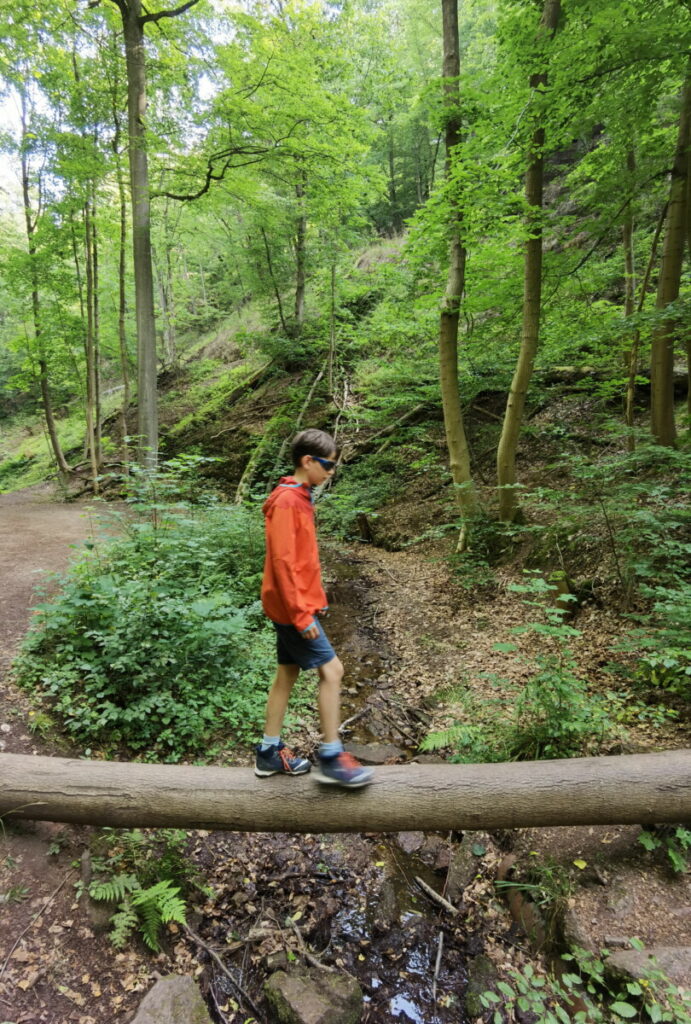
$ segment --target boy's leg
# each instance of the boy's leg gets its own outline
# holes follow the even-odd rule
[[[343,665],[336,656],[325,664],[318,667],[319,681],[319,709],[323,740],[319,753],[319,767],[314,775],[319,782],[353,788],[364,786],[371,782],[374,774],[373,769],[364,767],[349,754],[344,752],[339,732],[340,720],[340,693],[343,674]]]
[[[320,720],[324,744],[331,744],[340,741],[339,729],[340,723],[340,700],[341,684],[344,673],[343,666],[339,658],[335,657],[327,663],[318,667],[319,682],[318,701]]]
[[[292,689],[298,677],[300,669],[298,665],[286,665],[278,664],[276,675],[267,699],[265,734],[269,736],[280,736],[284,719]]]
[[[265,732],[265,741],[256,748],[255,774],[260,777],[266,777],[276,774],[302,774],[309,771],[311,767],[310,762],[293,754],[279,739],[290,695],[300,670],[297,665],[287,664],[279,664],[267,701]],[[268,737],[274,738],[275,742],[268,746]]]

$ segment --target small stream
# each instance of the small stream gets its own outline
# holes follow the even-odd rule
[[[347,905],[334,918],[334,926],[353,943],[365,944],[366,958],[357,976],[366,994],[367,1008],[362,1020],[368,1024],[463,1024],[462,997],[466,981],[464,940],[459,941],[458,924],[426,898],[414,880],[420,876],[434,891],[442,892],[445,878],[444,853],[449,841],[447,836],[410,834],[370,837],[372,861],[382,879],[376,899],[369,900],[364,913]],[[345,666],[342,720],[354,719],[346,742],[373,746],[378,757],[399,755],[401,761],[412,756],[424,731],[419,720],[398,699],[391,674],[397,658],[377,625],[377,604],[356,555],[327,554],[325,581],[331,608],[323,624]]]

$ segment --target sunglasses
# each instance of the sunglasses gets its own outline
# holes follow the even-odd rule
[[[311,457],[316,461],[323,467],[326,472],[330,471],[336,468],[338,462],[313,455]]]

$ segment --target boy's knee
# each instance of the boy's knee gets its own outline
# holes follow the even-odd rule
[[[344,669],[341,660],[336,657],[326,664],[320,667],[319,671],[320,681],[327,682],[340,685],[344,674]]]

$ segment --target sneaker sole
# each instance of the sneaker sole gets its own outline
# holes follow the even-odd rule
[[[374,781],[373,776],[361,781],[348,782],[325,776],[318,771],[315,771],[313,776],[315,780],[323,784],[335,785],[340,786],[343,788],[361,788],[370,784]]]
[[[283,770],[273,769],[269,769],[265,770],[254,767],[254,774],[258,777],[269,777],[276,774],[294,776],[308,773],[310,770],[310,766],[299,769],[295,771],[289,772]]]

